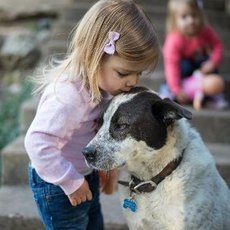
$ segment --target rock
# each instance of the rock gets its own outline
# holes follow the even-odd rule
[[[34,1],[28,0],[0,0],[0,22],[6,22],[8,23],[23,20],[27,20],[43,18],[57,18],[59,14],[60,9],[62,9],[62,7],[65,1],[61,0],[38,0]]]
[[[4,41],[4,37],[2,36],[0,36],[0,47],[1,47]]]
[[[0,62],[3,69],[10,70],[17,69],[15,68],[26,69],[32,67],[33,67],[38,60],[41,54],[37,46],[37,38],[35,34],[33,33],[15,33],[13,34],[8,36],[2,46],[0,52]]]

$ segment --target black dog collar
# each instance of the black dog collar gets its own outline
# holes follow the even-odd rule
[[[138,178],[132,175],[131,176],[131,180],[130,182],[124,181],[118,181],[119,184],[129,187],[130,191],[136,193],[151,192],[156,189],[157,185],[169,175],[177,168],[181,161],[183,157],[184,149],[181,155],[181,156],[175,159],[168,164],[166,166],[161,172],[152,178],[148,181],[141,180]]]

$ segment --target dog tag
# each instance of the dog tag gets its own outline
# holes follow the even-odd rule
[[[123,208],[127,209],[127,208],[131,210],[132,212],[136,212],[137,208],[137,206],[136,202],[132,199],[130,199],[126,198],[125,200],[124,198],[123,204]]]

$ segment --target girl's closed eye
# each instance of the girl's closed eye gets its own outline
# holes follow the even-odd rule
[[[181,17],[183,19],[185,19],[189,16],[187,14],[183,14]]]
[[[143,71],[139,72],[137,74],[140,78],[141,76],[143,72]]]
[[[120,78],[121,76],[121,78],[129,76],[131,73],[126,73],[117,71],[117,72]],[[139,78],[142,74],[142,71],[135,74],[138,76]]]
[[[128,73],[126,73],[117,71],[117,75],[118,73],[119,77],[123,78],[121,77],[126,77],[130,74]]]

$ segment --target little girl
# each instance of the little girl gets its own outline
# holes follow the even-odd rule
[[[210,26],[206,24],[201,4],[196,0],[170,0],[168,4],[167,33],[165,42],[163,48],[164,65],[167,84],[171,92],[174,99],[180,103],[184,104],[193,101],[194,108],[198,110],[201,108],[204,96],[217,96],[212,98],[218,99],[216,106],[224,105],[225,101],[219,94],[224,91],[224,81],[218,73],[217,70],[221,61],[223,51],[222,44],[218,36]]]
[[[87,167],[81,151],[94,136],[96,128],[95,122],[103,108],[113,95],[128,91],[138,83],[139,78],[143,71],[153,71],[159,56],[159,47],[157,37],[152,25],[141,9],[131,0],[101,0],[91,7],[79,23],[74,34],[70,48],[64,60],[51,68],[41,76],[35,79],[38,84],[37,91],[42,93],[35,117],[25,137],[25,147],[31,161],[29,168],[29,181],[41,217],[46,229],[99,230],[103,229],[103,221],[99,199],[99,182],[98,173]],[[110,180],[101,188],[104,192],[111,193],[116,181],[116,172],[110,172]]]

